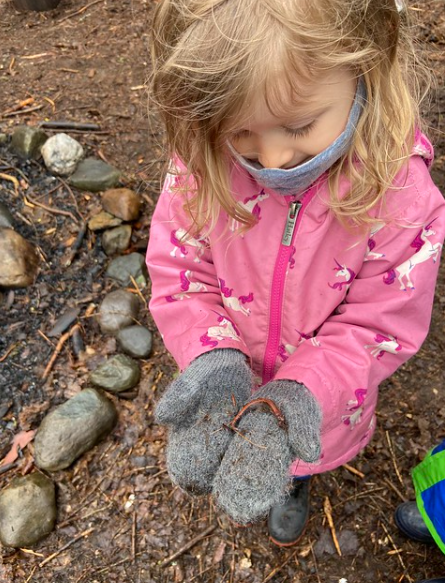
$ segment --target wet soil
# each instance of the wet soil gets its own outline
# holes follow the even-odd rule
[[[177,368],[167,353],[145,306],[150,290],[142,291],[140,321],[155,333],[154,353],[142,363],[143,374],[136,397],[115,400],[121,417],[115,432],[70,468],[52,475],[57,484],[58,526],[49,537],[31,549],[0,549],[0,583],[87,582],[211,582],[378,583],[406,582],[445,575],[443,556],[438,549],[408,541],[398,532],[392,513],[401,500],[413,498],[410,470],[434,443],[445,437],[444,342],[445,267],[441,267],[431,331],[419,354],[382,386],[378,412],[378,427],[372,443],[350,465],[364,477],[344,467],[312,480],[312,516],[305,535],[297,547],[285,551],[270,545],[265,523],[239,530],[218,513],[207,498],[193,500],[171,485],[164,463],[165,431],[153,423],[153,404]],[[50,13],[19,13],[6,0],[0,0],[0,132],[8,132],[20,124],[36,125],[46,119],[96,123],[101,131],[75,134],[89,154],[101,157],[123,170],[123,184],[141,192],[145,211],[134,229],[131,250],[144,251],[163,162],[162,135],[154,114],[148,111],[145,85],[149,60],[147,43],[153,2],[145,0],[97,0],[86,4],[65,0]],[[107,262],[98,237],[89,230],[74,260],[67,266],[70,248],[84,222],[101,207],[99,194],[73,192],[62,182],[49,176],[39,162],[22,163],[0,147],[0,173],[16,177],[21,183],[16,192],[11,181],[0,179],[0,196],[14,215],[19,232],[38,246],[43,265],[35,286],[2,296],[0,311],[0,460],[8,450],[15,433],[37,428],[46,411],[87,386],[88,371],[116,350],[115,340],[101,336],[94,314],[103,297],[116,286],[103,276]],[[443,122],[445,107],[445,18],[442,0],[428,0],[411,6],[419,16],[419,47],[427,53],[437,78],[437,87],[425,112],[436,149],[434,180],[445,192],[445,143]],[[87,356],[78,358],[70,340],[64,345],[45,381],[42,377],[59,339],[46,336],[54,322],[68,307],[81,307],[80,318]],[[32,467],[32,444],[25,449],[16,467],[0,475],[0,488]],[[341,557],[333,548],[323,505],[326,496],[331,502],[333,522],[344,549]],[[163,565],[164,561],[182,549],[178,557]],[[61,551],[42,566],[43,560]],[[199,537],[189,549],[184,546]]]

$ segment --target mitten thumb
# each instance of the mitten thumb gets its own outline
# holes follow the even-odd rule
[[[269,383],[256,392],[253,398],[267,398],[274,401],[286,419],[289,444],[295,457],[312,464],[319,459],[321,452],[321,434],[322,412],[316,400],[310,391],[302,384],[289,380],[277,380]]]

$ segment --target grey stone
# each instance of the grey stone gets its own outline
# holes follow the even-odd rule
[[[138,253],[132,253],[127,255],[115,258],[110,263],[106,271],[106,276],[125,286],[131,285],[131,278],[132,276],[140,287],[145,287],[147,282],[146,278],[147,272],[144,256]]]
[[[107,229],[113,227],[119,226],[122,222],[122,220],[104,211],[102,211],[91,218],[88,223],[88,226],[91,231],[97,231]]]
[[[152,348],[152,334],[146,327],[135,325],[120,330],[117,337],[119,344],[123,351],[133,357],[138,358],[145,358],[149,356]]]
[[[123,225],[112,229],[106,230],[102,236],[102,246],[105,252],[108,256],[121,253],[129,247],[131,239],[132,229],[130,225]]]
[[[26,126],[21,126],[16,129],[12,135],[11,143],[11,147],[14,152],[21,157],[27,159],[40,157],[40,150],[42,146],[48,138],[48,137],[44,131],[40,129]]]
[[[94,371],[90,375],[90,381],[95,385],[108,391],[115,393],[119,393],[133,388],[140,381],[140,372],[139,365],[127,355],[119,354],[112,357],[101,365]]]
[[[34,442],[35,461],[37,466],[48,471],[57,471],[68,467],[85,452],[89,450],[101,439],[110,433],[117,421],[117,413],[113,403],[102,393],[94,389],[85,389],[52,411],[45,417],[36,434]]]
[[[0,494],[0,540],[3,545],[17,548],[30,546],[38,542],[52,531],[54,527],[57,513],[56,508],[55,487],[52,481],[43,474],[36,472],[24,477],[16,477]]]
[[[75,140],[65,133],[60,133],[49,138],[44,144],[41,149],[42,156],[46,166],[52,173],[64,176],[68,176],[74,172],[77,165],[84,155],[84,151],[80,143]]]
[[[0,280],[0,286],[10,288],[22,288],[31,285],[34,281],[37,274],[39,262],[39,257],[34,246],[23,238],[20,234],[9,228],[0,228],[0,255],[1,259]]]
[[[85,190],[93,192],[98,192],[112,188],[118,185],[121,173],[118,169],[100,160],[88,158],[79,163],[75,172],[70,177],[69,181],[71,185],[81,190]]]
[[[138,314],[139,308],[139,299],[133,294],[124,290],[117,290],[108,294],[104,299],[100,307],[98,320],[102,332],[109,334],[116,334],[120,329],[134,324]]]
[[[7,208],[5,204],[0,201],[0,227],[9,228],[13,228],[14,219],[8,208]]]
[[[102,195],[102,204],[104,209],[108,212],[126,221],[131,221],[135,220],[139,217],[141,208],[141,200],[139,195],[135,192],[127,188],[120,188],[108,190]]]

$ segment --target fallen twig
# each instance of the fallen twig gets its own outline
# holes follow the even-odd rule
[[[402,477],[398,468],[393,448],[391,440],[388,431],[386,431],[386,436],[391,456],[394,468],[397,476],[402,487],[405,487]]]
[[[348,464],[343,464],[343,467],[350,472],[355,475],[363,479],[365,476],[365,474],[353,467]]]
[[[39,124],[39,127],[46,129],[74,130],[80,132],[84,132],[97,131],[102,129],[98,124],[92,123],[81,122],[67,121],[58,121],[55,120],[51,121],[44,121]]]
[[[49,212],[53,214],[58,214],[69,217],[77,224],[79,224],[79,220],[70,212],[48,206],[34,199],[27,193],[24,197],[25,205],[26,203],[40,207]]]
[[[142,294],[142,293],[136,281],[132,275],[130,275],[130,279],[134,287],[137,294],[140,298],[144,306],[148,303],[147,302]]]
[[[42,104],[23,109],[15,111],[10,113],[2,114],[1,117],[4,118],[16,116],[33,112],[41,109],[45,106]]]
[[[0,173],[0,179],[6,180],[12,182],[14,185],[15,194],[18,195],[19,186],[19,182],[18,181],[15,177],[4,173]]]
[[[87,536],[97,529],[94,527],[92,527],[84,531],[78,535],[73,539],[60,548],[60,549],[48,557],[43,561],[39,563],[39,567],[43,566],[52,560],[65,550],[71,546],[79,540]]]
[[[281,570],[282,570],[287,563],[293,558],[297,555],[299,549],[297,549],[280,565],[279,566],[274,568],[266,577],[263,581],[262,583],[266,583],[273,577]],[[298,563],[298,558],[297,561]]]
[[[65,267],[69,267],[72,263],[79,250],[81,246],[87,230],[87,224],[85,221],[81,226],[81,227],[73,244],[71,248],[69,256],[65,263]]]
[[[20,343],[20,341],[13,343],[0,358],[0,363],[4,362],[11,353]]]
[[[213,526],[208,527],[204,532],[199,535],[195,537],[187,543],[177,551],[162,561],[159,565],[160,569],[166,567],[167,565],[187,551],[200,541],[205,538],[210,534],[216,529],[216,525],[211,525]]]
[[[81,326],[79,324],[75,324],[71,329],[62,335],[57,344],[52,356],[45,369],[41,379],[45,380],[48,376],[53,366],[65,343],[73,334],[76,328],[78,328]]]
[[[385,533],[389,540],[392,546],[395,551],[400,551],[397,548],[390,534],[383,521],[380,521],[380,523],[385,532]],[[409,574],[402,558],[400,554],[400,552],[397,552],[396,554],[403,569],[407,577],[409,582],[412,583],[413,581]]]
[[[336,535],[336,531],[334,523],[332,516],[332,506],[328,497],[325,497],[323,506],[324,512],[326,516],[331,533],[334,544],[335,547],[339,556],[342,556],[341,549]]]
[[[400,491],[389,479],[385,478],[384,477],[384,482],[397,494],[402,501],[403,502],[407,502],[408,500],[408,498],[403,495]]]
[[[59,24],[71,18],[81,14],[94,5],[104,1],[106,0],[94,0],[80,9],[70,14],[59,20],[57,24]]]

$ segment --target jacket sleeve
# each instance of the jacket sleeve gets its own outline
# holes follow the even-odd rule
[[[195,233],[190,230],[190,221],[184,210],[184,196],[174,191],[178,181],[184,178],[180,175],[181,167],[176,161],[178,175],[168,174],[152,219],[146,261],[152,285],[149,309],[162,336],[165,346],[171,353],[182,371],[196,357],[215,348],[234,348],[240,350],[250,358],[249,352],[241,337],[238,329],[227,313],[223,305],[218,279],[214,268],[209,240]]]
[[[368,241],[368,254],[344,301],[316,332],[316,336],[310,340],[305,340],[279,369],[275,378],[296,380],[310,389],[323,408],[323,432],[328,432],[341,425],[350,425],[351,429],[365,419],[367,426],[372,427],[379,384],[418,351],[428,332],[433,304],[435,287],[445,229],[445,206],[443,196],[428,179],[425,191],[417,193],[399,220],[381,227]],[[403,196],[403,189],[393,196]]]

